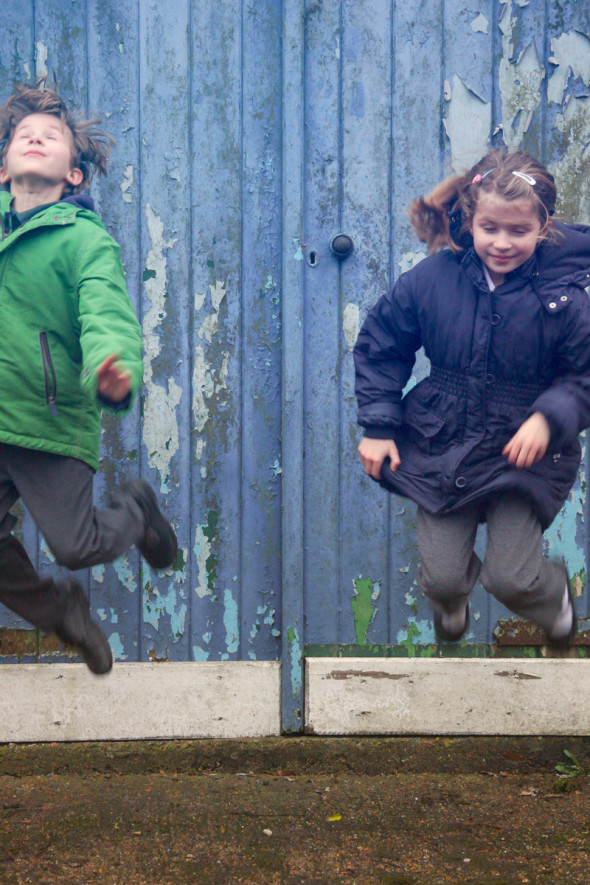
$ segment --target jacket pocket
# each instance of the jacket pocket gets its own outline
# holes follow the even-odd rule
[[[410,397],[404,402],[404,425],[407,430],[407,435],[424,453],[431,453],[436,447],[437,437],[445,426],[445,420],[434,412],[427,408],[414,398]]]
[[[49,345],[47,332],[43,331],[39,333],[39,337],[44,377],[46,403],[54,416],[58,416],[58,410],[56,402],[57,394],[57,378],[53,362]]]

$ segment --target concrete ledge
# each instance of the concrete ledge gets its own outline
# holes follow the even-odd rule
[[[274,736],[280,734],[280,664],[276,662],[117,663],[106,677],[94,677],[83,664],[0,665],[0,742],[78,741],[183,738],[234,738]]]
[[[351,659],[308,658],[306,662],[306,732],[320,735],[444,735],[590,735],[590,661],[576,659],[425,659],[421,658]]]

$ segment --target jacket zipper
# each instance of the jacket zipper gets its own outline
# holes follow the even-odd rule
[[[57,380],[49,346],[47,332],[41,331],[39,336],[43,365],[45,388],[45,395],[47,404],[52,414],[57,417],[58,415],[58,409],[56,404],[57,388]]]

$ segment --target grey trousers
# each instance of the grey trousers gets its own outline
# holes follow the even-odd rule
[[[487,525],[487,549],[482,563],[473,550],[481,511],[481,505],[472,506],[453,514],[434,516],[418,508],[418,543],[421,560],[417,583],[433,603],[450,612],[465,602],[478,578],[484,588],[515,614],[533,621],[545,630],[550,630],[561,608],[565,589],[565,574],[562,567],[549,561],[543,556],[541,526],[531,504],[519,495],[508,493],[489,503],[485,509]]]
[[[34,625],[49,633],[59,623],[67,590],[50,578],[39,578],[24,549],[11,532],[17,520],[9,511],[20,496],[59,564],[73,570],[111,561],[142,540],[145,530],[145,517],[141,508],[132,495],[120,490],[114,493],[109,507],[98,511],[93,504],[93,469],[85,463],[76,459],[0,443],[0,601]]]

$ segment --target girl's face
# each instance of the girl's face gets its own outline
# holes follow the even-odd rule
[[[526,198],[508,200],[494,192],[485,192],[480,194],[472,220],[471,227],[475,251],[487,268],[493,283],[497,286],[503,283],[506,275],[526,262],[534,253],[544,229],[531,201]]]

